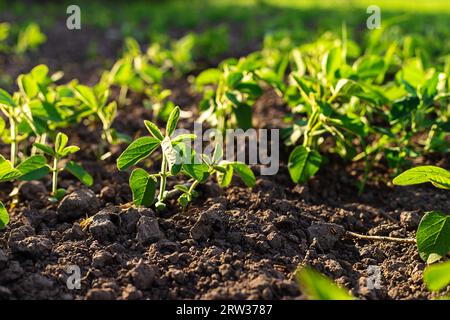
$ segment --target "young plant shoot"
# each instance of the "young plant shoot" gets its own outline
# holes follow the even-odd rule
[[[52,186],[51,195],[53,200],[58,201],[62,199],[66,192],[66,190],[62,188],[58,188],[58,176],[60,172],[65,171],[70,173],[87,186],[92,186],[93,182],[92,176],[80,165],[72,161],[65,162],[64,166],[61,166],[61,160],[79,151],[79,146],[67,146],[68,136],[61,132],[56,135],[54,148],[40,143],[34,143],[34,146],[52,158],[52,164],[49,168],[52,175]]]
[[[150,137],[142,137],[133,142],[120,156],[117,161],[118,170],[125,170],[146,158],[160,147],[162,155],[161,168],[157,174],[149,174],[144,169],[138,168],[133,170],[130,177],[130,185],[135,205],[152,206],[155,202],[155,208],[160,211],[166,208],[165,201],[170,194],[166,189],[167,178],[183,174],[189,177],[190,181],[186,184],[179,184],[174,187],[177,193],[182,192],[178,200],[181,206],[186,207],[197,194],[195,190],[199,183],[204,183],[210,175],[217,174],[221,186],[229,186],[234,171],[241,177],[246,185],[252,187],[256,181],[253,173],[244,163],[219,161],[222,156],[222,148],[216,148],[212,159],[205,155],[197,155],[191,148],[189,142],[196,138],[194,134],[184,134],[173,136],[179,119],[180,111],[179,107],[175,107],[170,114],[164,135],[154,123],[145,120],[145,125],[151,135]],[[159,191],[156,197],[156,189],[159,180]]]
[[[416,238],[417,245],[420,256],[427,264],[432,264],[440,260],[450,252],[450,215],[437,211],[432,211],[426,213],[421,220],[417,231]],[[413,168],[402,173],[393,180],[393,184],[404,186],[426,183],[430,183],[439,189],[450,190],[450,172],[442,168],[434,166],[421,166]],[[442,289],[450,283],[450,263],[447,262],[439,264],[433,265],[427,267],[424,272],[424,281],[430,290],[437,291]]]

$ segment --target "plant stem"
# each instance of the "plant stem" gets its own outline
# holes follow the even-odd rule
[[[161,179],[160,188],[158,196],[158,200],[159,202],[163,202],[164,198],[164,194],[166,186],[166,182],[167,174],[166,169],[167,171],[167,161],[165,156],[164,153],[162,157],[161,170]]]
[[[199,183],[198,179],[197,181],[196,179],[192,185],[191,185],[189,189],[189,193],[191,194]]]
[[[424,149],[425,151],[429,151],[430,150],[432,141],[436,133],[437,127],[437,125],[435,124],[433,124],[430,130],[427,138],[426,141]]]
[[[168,200],[170,199],[174,199],[183,193],[180,190],[176,189],[172,189],[166,193],[166,198],[164,199]],[[187,188],[189,188],[191,187],[193,182],[191,181],[188,182],[184,184]]]
[[[417,241],[413,238],[399,238],[384,236],[374,236],[364,235],[348,231],[347,230],[346,235],[354,239],[367,240],[375,241],[394,242],[400,243],[415,244],[416,242]]]
[[[121,86],[119,96],[119,102],[121,106],[124,106],[126,103],[126,98],[128,90],[128,87],[126,86]]]
[[[16,122],[13,116],[10,119],[10,134],[11,142],[10,159],[12,166],[15,167],[17,155],[17,137]]]
[[[52,178],[52,195],[55,196],[57,192],[57,188],[58,170],[58,158],[56,157],[54,157],[52,172],[53,173]]]

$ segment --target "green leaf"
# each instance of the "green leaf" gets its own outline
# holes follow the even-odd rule
[[[429,182],[435,186],[439,188],[446,189],[450,189],[450,172],[442,168],[434,166],[420,166],[408,170],[396,177],[393,181],[394,184],[402,186],[418,184]]]
[[[92,89],[84,85],[77,85],[74,90],[74,92],[78,99],[88,106],[92,109],[97,110],[98,108],[98,104],[97,99]]]
[[[68,140],[68,136],[65,134],[61,132],[59,132],[56,137],[55,142],[55,149],[56,153],[61,155],[62,150],[64,149],[67,144]]]
[[[187,163],[183,163],[182,167],[186,174],[187,174],[194,179],[198,181],[203,182],[209,177],[209,169],[208,165],[202,162],[198,159],[197,155],[192,155],[191,160]]]
[[[354,68],[356,67],[357,76],[359,79],[374,78],[378,76],[383,72],[385,66],[384,61],[380,56],[371,55],[367,56],[364,56],[354,63]]]
[[[341,49],[336,47],[337,48],[332,48],[331,50],[326,53],[322,61],[322,69],[325,74],[326,74],[327,78],[334,78],[334,75],[337,69],[341,66],[342,62],[342,58]]]
[[[155,199],[155,195],[157,183],[156,177],[149,175],[144,169],[138,168],[131,173],[130,177],[129,182],[133,197],[133,201],[135,205],[142,205],[148,207],[152,205]]]
[[[166,136],[168,136],[170,137],[173,133],[174,132],[178,122],[180,114],[180,109],[177,105],[172,111],[169,116],[169,118],[166,125]]]
[[[235,86],[236,90],[237,90],[243,93],[249,94],[251,97],[255,99],[262,95],[263,91],[260,86],[256,83],[248,82],[241,82]]]
[[[0,182],[10,181],[15,179],[21,176],[23,174],[18,170],[13,168],[10,162],[0,155]]]
[[[33,79],[37,81],[39,83],[44,83],[47,79],[47,77],[49,70],[47,66],[43,64],[40,64],[33,68],[30,73],[32,75]]]
[[[322,159],[321,155],[317,151],[309,149],[303,146],[297,146],[291,153],[289,157],[288,168],[291,178],[295,183],[304,183],[318,171],[320,167]]]
[[[5,106],[11,107],[15,107],[16,105],[13,99],[9,93],[2,89],[0,89],[0,104],[7,105]]]
[[[189,203],[191,200],[191,196],[187,193],[183,194],[178,198],[178,200],[179,204],[183,207],[186,207]]]
[[[222,74],[221,70],[210,68],[212,69],[207,69],[202,72],[196,77],[195,82],[196,86],[201,87],[208,84],[216,84],[219,80]]]
[[[411,115],[418,107],[420,103],[420,100],[416,97],[412,96],[408,96],[400,100],[394,101],[391,108],[389,116],[390,117],[390,121],[394,121],[407,117],[411,117]]]
[[[129,145],[125,151],[121,154],[117,160],[117,166],[119,170],[124,170],[134,165],[151,154],[160,144],[159,140],[153,137],[141,137]]]
[[[53,198],[57,201],[55,202],[62,200],[62,198],[66,195],[67,191],[66,189],[62,188],[58,188],[56,192],[57,193],[53,195]]]
[[[1,229],[5,228],[8,223],[9,223],[10,219],[7,211],[3,203],[1,201],[0,203],[0,229]]]
[[[245,164],[241,162],[234,162],[230,164],[233,168],[234,170],[237,174],[243,181],[248,187],[252,187],[256,184],[256,179],[252,170]]]
[[[23,95],[27,96],[30,99],[34,99],[32,98],[36,97],[39,92],[39,88],[37,83],[31,76],[21,74],[17,79],[17,81],[19,88]]]
[[[144,120],[144,123],[147,129],[151,134],[152,136],[161,141],[165,138],[157,126],[153,123],[147,120]]]
[[[244,129],[242,130],[246,130],[252,128],[252,109],[249,105],[242,103],[237,104],[232,110],[234,112],[236,119],[238,127]]]
[[[420,256],[424,261],[428,261],[431,255],[435,261],[436,255],[443,258],[450,250],[450,216],[444,214],[440,212],[433,211],[427,213],[422,219],[419,225],[416,236],[417,245]]]
[[[169,170],[172,174],[176,174],[177,173],[173,171],[175,164],[179,164],[179,160],[177,163],[177,153],[173,147],[172,142],[169,137],[166,137],[161,143],[162,152],[166,159],[168,166]],[[177,167],[175,167],[179,170],[181,168]]]
[[[243,74],[240,72],[232,72],[230,73],[229,73],[226,79],[227,84],[230,88],[234,88],[243,78]]]
[[[217,170],[216,176],[218,182],[221,187],[225,187],[229,186],[232,180],[233,174],[233,166],[229,165],[223,165],[225,166],[221,166],[225,169],[225,172],[221,171],[222,170]]]
[[[45,153],[51,156],[55,156],[55,151],[53,149],[46,145],[40,143],[36,143],[36,142],[32,145],[34,146]]]
[[[447,287],[450,283],[450,261],[439,264],[435,264],[427,267],[424,272],[423,279],[429,290],[434,291],[439,291]]]
[[[65,170],[66,170],[73,175],[79,180],[83,183],[88,186],[92,186],[93,184],[93,179],[91,175],[80,165],[72,161],[68,161],[65,166]]]
[[[174,144],[185,141],[190,140],[195,140],[197,136],[194,134],[181,134],[171,139],[172,143],[173,144]]]
[[[306,295],[308,299],[313,300],[354,300],[354,298],[344,289],[340,287],[331,280],[310,267],[305,267],[296,272],[296,278],[302,289],[302,292]]]
[[[38,180],[44,177],[49,174],[49,168],[46,163],[46,158],[41,155],[36,155],[30,157],[26,159],[17,166],[17,170],[19,170],[22,174],[19,178],[20,180],[29,181],[34,180]]]
[[[60,153],[60,154],[62,157],[66,157],[67,155],[75,153],[79,151],[81,149],[77,146],[67,146],[69,147],[65,147]]]

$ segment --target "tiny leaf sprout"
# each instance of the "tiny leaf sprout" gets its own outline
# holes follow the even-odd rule
[[[61,132],[56,135],[54,146],[54,148],[44,144],[38,143],[34,143],[34,146],[40,150],[45,154],[53,158],[53,162],[49,169],[52,174],[52,185],[51,196],[53,201],[60,201],[66,192],[63,188],[58,188],[58,174],[62,171],[66,171],[70,173],[87,186],[92,186],[93,182],[92,176],[80,165],[72,161],[67,161],[63,167],[60,167],[60,161],[70,155],[79,151],[79,146],[67,146],[68,136]]]

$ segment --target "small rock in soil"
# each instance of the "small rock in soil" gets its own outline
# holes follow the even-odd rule
[[[172,253],[180,249],[178,243],[170,241],[171,240],[166,239],[162,239],[157,243],[157,247],[160,253]]]
[[[31,236],[24,239],[10,244],[11,251],[15,254],[22,254],[28,256],[32,258],[39,258],[47,255],[51,251],[52,247],[52,241],[42,236]]]
[[[143,290],[149,289],[151,287],[155,277],[156,271],[155,273],[155,268],[151,265],[145,263],[141,260],[133,269],[129,271],[128,275],[131,277],[133,282],[136,287],[137,288]]]
[[[24,271],[19,262],[12,260],[14,261],[10,261],[8,267],[1,272],[0,275],[0,283],[5,283],[13,281],[19,279],[24,273]]]
[[[323,250],[329,250],[333,248],[335,244],[342,236],[345,232],[345,229],[340,225],[332,223],[314,223],[307,229],[311,243],[315,238],[320,246]]]
[[[108,288],[104,289],[95,288],[89,290],[86,295],[86,299],[89,300],[114,300],[116,296],[113,290]]]
[[[421,218],[417,211],[410,211],[408,212],[402,212],[400,216],[400,222],[402,226],[403,226],[408,230],[416,230],[420,223]]]
[[[215,204],[210,208],[206,211],[201,214],[197,221],[191,229],[190,232],[191,237],[196,240],[205,240],[212,236],[214,231],[220,231],[223,227],[223,222],[219,214],[223,211],[221,204]]]
[[[64,241],[71,240],[79,240],[83,239],[85,235],[82,229],[78,223],[75,223],[71,228],[63,232],[63,239]]]
[[[100,193],[100,197],[104,200],[106,201],[110,201],[114,200],[115,196],[115,190],[113,187],[109,186],[105,186],[105,187],[101,189]]]
[[[38,198],[43,195],[44,195],[48,192],[47,191],[44,185],[41,181],[24,181],[20,183],[19,188],[19,194],[21,199],[24,200],[28,200],[30,201]]]
[[[3,286],[0,286],[0,300],[10,300],[12,295],[11,291],[7,288]]]
[[[92,258],[92,263],[93,267],[99,268],[109,264],[113,261],[113,257],[109,252],[102,250],[95,252]]]
[[[8,259],[8,257],[4,250],[0,249],[0,270],[4,268],[6,266]]]
[[[93,222],[89,225],[89,230],[93,237],[95,239],[101,242],[106,241],[112,240],[116,237],[117,229],[113,222],[110,219],[109,215],[105,213],[100,212],[93,217]]]
[[[125,300],[138,300],[142,298],[143,297],[143,293],[134,286],[130,284],[128,284],[125,288],[122,293],[122,298]]]
[[[75,191],[68,195],[64,197],[58,207],[57,212],[58,218],[60,221],[64,221],[75,220],[79,218],[93,213],[99,209],[100,204],[93,191],[88,189],[81,189]]]
[[[138,207],[139,208],[132,207],[128,209],[121,212],[120,212],[119,216],[122,230],[123,230],[128,233],[135,233],[137,228],[137,224],[141,216],[155,217],[154,213],[151,209]]]
[[[147,216],[141,216],[137,224],[137,233],[136,238],[141,244],[145,245],[156,242],[161,239],[164,238],[164,234],[160,231],[157,219]]]

